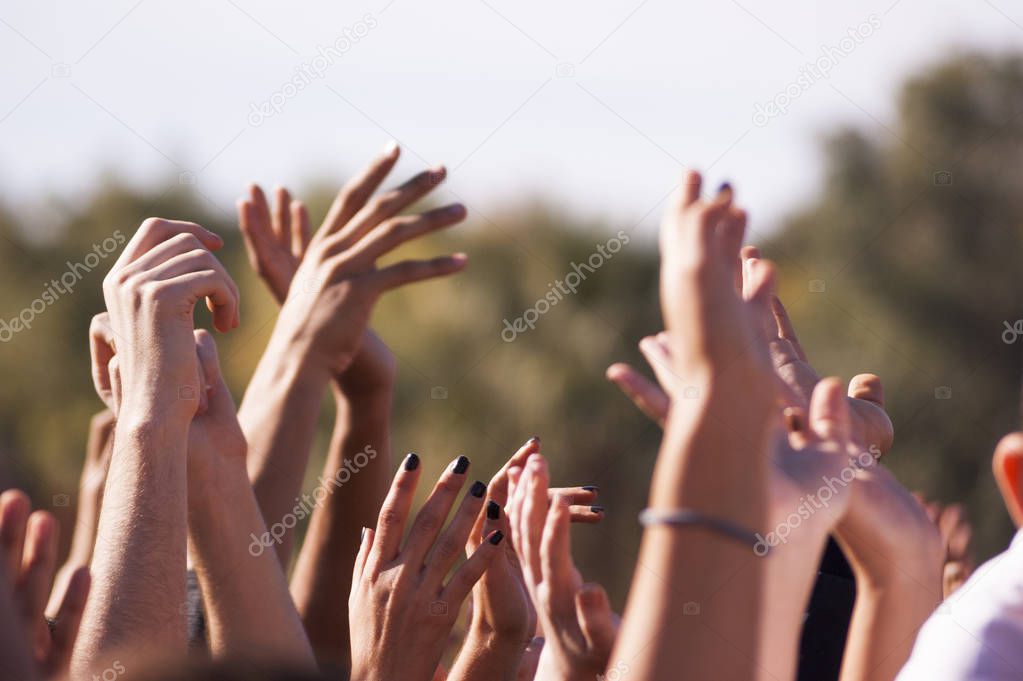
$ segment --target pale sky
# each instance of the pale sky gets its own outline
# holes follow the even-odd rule
[[[752,229],[767,231],[815,191],[820,173],[819,136],[839,124],[856,123],[880,138],[889,137],[897,86],[906,76],[962,48],[1005,50],[1023,45],[1023,4],[1000,0],[890,0],[849,3],[784,3],[756,0],[701,2],[646,0],[537,2],[533,0],[361,0],[343,3],[254,0],[106,0],[100,3],[40,0],[0,5],[0,197],[28,203],[52,193],[75,198],[112,171],[141,186],[163,187],[181,177],[228,214],[246,182],[285,183],[299,191],[314,178],[344,178],[393,137],[406,147],[398,176],[408,175],[426,164],[445,163],[452,172],[442,200],[462,199],[471,210],[488,214],[523,196],[543,196],[587,217],[604,217],[613,228],[654,225],[683,164],[709,170],[710,181],[731,180],[752,216]],[[795,93],[785,114],[754,124],[754,109],[787,89]],[[797,83],[804,66],[826,55],[831,75]],[[320,70],[301,91],[284,91],[303,66]],[[258,121],[252,106],[276,97],[280,110]],[[344,51],[317,65],[315,56],[340,38]],[[866,32],[853,42],[849,30]]]

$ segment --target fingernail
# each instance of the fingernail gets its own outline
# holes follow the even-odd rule
[[[452,215],[460,215],[464,214],[466,210],[464,205],[458,203],[447,207],[447,212]]]
[[[718,191],[719,194],[727,191],[731,191],[732,187],[729,182],[725,181],[719,186]]]
[[[395,154],[398,150],[399,146],[396,140],[390,140],[385,146],[384,152],[386,156],[391,156]]]
[[[487,507],[486,512],[487,518],[491,520],[495,520],[499,519],[500,515],[501,509],[500,505],[493,501],[489,501]]]
[[[589,485],[585,486],[582,486],[581,489],[588,492],[597,492],[599,491],[599,487],[594,485]]]
[[[453,472],[456,474],[464,474],[468,468],[470,463],[469,459],[465,455],[460,455],[454,462]]]
[[[486,486],[482,481],[477,481],[473,483],[469,493],[476,498],[482,498],[486,490]]]
[[[363,527],[362,529],[361,527],[360,543],[362,543],[365,539],[367,528]]]
[[[527,442],[527,444],[533,443],[534,444],[539,444],[540,440],[540,437],[536,435],[532,435]]]
[[[590,506],[590,511],[594,513],[603,513],[605,509],[604,508],[603,506]]]
[[[498,545],[503,539],[504,535],[500,530],[496,530],[490,537],[488,541],[493,545]]]
[[[420,461],[418,455],[411,451],[407,456],[404,463],[404,467],[405,471],[413,471],[417,469],[419,465]]]

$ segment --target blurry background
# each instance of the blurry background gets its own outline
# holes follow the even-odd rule
[[[675,3],[666,1],[549,3],[466,0],[303,3],[300,8],[260,0],[134,1],[95,3],[41,2],[0,8],[0,318],[5,324],[29,308],[32,328],[8,335],[0,324],[0,487],[18,485],[60,516],[69,532],[88,419],[101,406],[92,393],[86,337],[89,319],[103,307],[99,284],[114,258],[101,244],[118,230],[127,237],[150,215],[194,219],[226,236],[225,259],[243,290],[243,327],[217,340],[237,399],[272,327],[276,309],[246,266],[232,206],[247,182],[284,183],[309,202],[317,222],[338,185],[392,137],[405,147],[394,182],[429,164],[446,163],[452,173],[432,201],[467,203],[469,224],[398,254],[465,250],[471,258],[467,273],[386,297],[373,324],[400,360],[394,452],[416,449],[434,472],[459,452],[469,454],[482,478],[533,433],[541,435],[558,484],[598,484],[608,513],[604,526],[579,528],[574,537],[585,577],[606,583],[620,608],[638,544],[635,514],[643,504],[660,433],[602,375],[614,360],[641,364],[635,341],[659,328],[653,234],[665,201],[685,163],[707,171],[711,184],[729,178],[753,216],[750,239],[782,266],[782,294],[817,370],[846,377],[870,370],[884,379],[897,442],[887,461],[910,489],[968,505],[981,558],[1004,548],[1012,530],[988,471],[992,447],[1019,422],[1023,189],[1020,142],[1023,137],[1023,8],[1001,0],[968,3],[889,0],[813,9],[765,2]],[[501,331],[621,229],[630,242],[512,343]],[[43,299],[49,282],[75,270],[73,291]],[[322,458],[332,412],[326,405],[317,456]]]

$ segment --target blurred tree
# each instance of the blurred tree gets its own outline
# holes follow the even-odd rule
[[[832,135],[826,145],[828,171],[820,197],[793,218],[765,245],[766,254],[780,261],[784,293],[812,358],[821,370],[846,376],[868,370],[883,377],[896,432],[895,446],[887,462],[908,486],[946,501],[964,501],[969,507],[979,548],[985,556],[1005,547],[1011,527],[990,474],[990,455],[1002,434],[1020,427],[1020,347],[1005,330],[1023,317],[1019,275],[1023,252],[1023,174],[1019,166],[1023,125],[1023,57],[1002,56],[961,55],[909,81],[900,93],[898,121],[874,135],[848,130]]]

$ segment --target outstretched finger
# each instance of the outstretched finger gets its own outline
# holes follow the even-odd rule
[[[390,562],[397,556],[420,474],[420,458],[414,453],[409,453],[399,468],[387,496],[382,504],[374,534],[372,547],[365,567],[374,570],[382,564]]]
[[[31,510],[31,504],[27,496],[21,490],[11,489],[0,494],[0,557],[4,562],[7,574],[13,583],[21,573],[22,559],[25,541],[26,527]]]
[[[832,377],[821,380],[814,389],[811,397],[809,411],[809,427],[815,437],[822,441],[833,441],[841,445],[847,444],[851,436],[851,425],[848,404],[843,394],[840,382]]]
[[[56,569],[57,553],[57,524],[55,518],[46,511],[34,511],[29,518],[26,532],[24,551],[20,576],[16,582],[16,590],[23,617],[27,623],[33,626],[45,617],[45,609]]]
[[[606,376],[612,382],[649,418],[663,427],[670,408],[670,400],[662,388],[642,375],[632,367],[623,363],[616,363],[607,369]]]
[[[54,622],[52,637],[53,643],[53,651],[50,663],[51,668],[55,670],[66,670],[69,664],[74,644],[78,634],[91,584],[91,576],[88,567],[82,566],[75,570],[71,577],[63,600],[57,612],[53,614]]]
[[[275,190],[275,198],[272,223],[274,237],[279,248],[290,250],[291,246],[292,219],[291,206],[291,196],[286,188],[278,186]]]
[[[495,530],[482,542],[469,559],[464,562],[455,572],[442,591],[441,601],[455,606],[448,611],[457,611],[473,587],[500,552],[499,547],[504,539],[504,534],[500,530]]]
[[[575,595],[575,603],[577,618],[582,632],[587,642],[589,650],[596,654],[610,656],[617,633],[615,623],[615,617],[605,590],[597,583],[588,583],[583,585]],[[608,660],[604,659],[601,667],[606,666]]]
[[[291,206],[291,251],[295,258],[299,260],[303,258],[311,239],[311,229],[308,209],[302,201],[294,200]]]
[[[365,204],[392,170],[400,155],[400,150],[397,144],[392,141],[385,148],[360,174],[353,178],[342,187],[329,210],[322,227],[317,233],[315,239],[320,240],[341,230]]]
[[[457,253],[450,256],[445,256],[427,260],[406,260],[384,268],[377,271],[373,276],[382,291],[390,290],[408,284],[452,274],[464,269],[467,262],[467,256],[463,253]]]
[[[776,324],[778,337],[789,341],[797,356],[800,360],[804,362],[808,361],[806,354],[801,345],[793,325],[785,307],[776,295],[771,297],[771,308]]]

